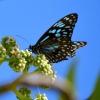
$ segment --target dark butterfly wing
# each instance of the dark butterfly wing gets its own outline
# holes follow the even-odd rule
[[[55,38],[55,42],[54,40],[53,42],[51,38],[51,42],[45,45],[42,45],[40,50],[42,54],[44,54],[50,62],[59,62],[59,61],[67,59],[66,56],[68,55],[68,51],[70,51],[70,41],[68,41],[69,44],[67,46],[67,41],[65,44],[65,42],[61,43],[63,42],[58,42]],[[62,39],[64,39],[63,37]],[[68,49],[68,47],[69,47],[69,48]]]
[[[63,45],[65,46],[59,46],[59,47],[58,49],[58,44],[57,43],[55,44],[47,45],[40,49],[41,53],[44,54],[45,54],[45,55],[50,62],[58,62],[63,60],[67,60],[69,58],[66,58],[66,56],[73,57],[75,56],[75,51],[79,48],[84,46],[88,43],[81,41],[82,42],[76,41],[78,42],[71,42],[71,47],[69,48],[65,48],[67,47],[67,43],[65,44]]]
[[[68,52],[70,52],[71,42],[71,38],[75,24],[77,20],[78,15],[75,13],[71,14],[70,14],[64,17],[57,22],[50,28],[46,31],[42,37],[38,40],[37,44],[40,44],[41,49],[40,50],[41,53],[45,54],[45,55],[50,62],[56,62],[66,59],[66,56],[71,54]]]
[[[64,17],[58,21],[46,31],[38,41],[37,44],[40,43],[44,43],[42,42],[47,43],[46,41],[48,41],[48,39],[55,38],[64,37],[64,36],[68,38],[68,39],[72,39],[71,38],[73,32],[74,26],[75,28],[75,24],[77,21],[78,15],[75,13],[71,14],[70,14]]]
[[[71,39],[74,27],[75,27],[75,23],[77,22],[78,15],[75,13],[72,14],[70,14],[64,17],[57,22],[50,28],[46,31],[38,41],[35,46],[31,46],[33,47],[31,48],[34,53],[38,54],[41,53],[39,54],[44,54],[49,61],[49,62],[53,62],[53,63],[68,59],[67,57],[66,59],[67,56],[72,57],[75,55],[75,50],[87,44],[84,42],[72,42]]]
[[[88,42],[80,41],[75,41],[73,42],[72,43],[71,48],[69,53],[68,56],[70,57],[74,57],[75,55],[75,50],[76,50],[81,47],[85,46],[87,43]]]
[[[73,43],[72,41],[71,51],[74,51],[81,47],[85,46],[87,43],[88,42],[80,41],[82,42],[78,41],[74,41]]]

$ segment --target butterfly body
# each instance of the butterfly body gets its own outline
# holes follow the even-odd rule
[[[47,30],[37,42],[35,45],[31,46],[30,44],[29,49],[30,50],[34,53],[37,54],[44,54],[49,61],[49,62],[53,63],[58,62],[63,60],[67,60],[68,58],[65,57],[71,57],[75,56],[75,50],[86,45],[87,43],[83,41],[71,41],[71,39],[74,27],[75,27],[75,23],[77,22],[78,15],[75,13],[71,14],[70,14],[64,17],[57,22]]]

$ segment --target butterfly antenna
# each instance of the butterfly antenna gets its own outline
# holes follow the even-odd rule
[[[19,35],[15,35],[21,38],[30,44],[32,44],[24,38]]]
[[[37,87],[39,95],[40,93],[40,91],[38,85]]]

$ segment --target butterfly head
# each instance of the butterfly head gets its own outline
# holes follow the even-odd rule
[[[28,49],[30,52],[34,52],[34,45],[32,46],[31,44]]]
[[[34,53],[37,54],[37,46],[35,45],[30,45],[28,49],[29,51]]]

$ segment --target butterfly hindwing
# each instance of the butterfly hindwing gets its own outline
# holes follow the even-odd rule
[[[45,49],[41,49],[41,53],[45,55],[49,61],[50,62],[54,62],[52,63],[57,62],[64,60],[68,59],[66,57],[66,55],[69,53],[65,52],[64,53],[65,49],[62,50],[64,50],[63,52],[60,48],[57,49],[53,47],[51,49],[51,46]]]
[[[81,47],[85,46],[87,43],[83,41],[74,41],[73,43],[72,41],[71,51],[74,51],[80,48]]]
[[[71,47],[70,51],[68,55],[70,57],[74,57],[75,55],[75,51],[81,47],[85,46],[87,43],[83,41],[75,41],[70,44],[72,44]]]

